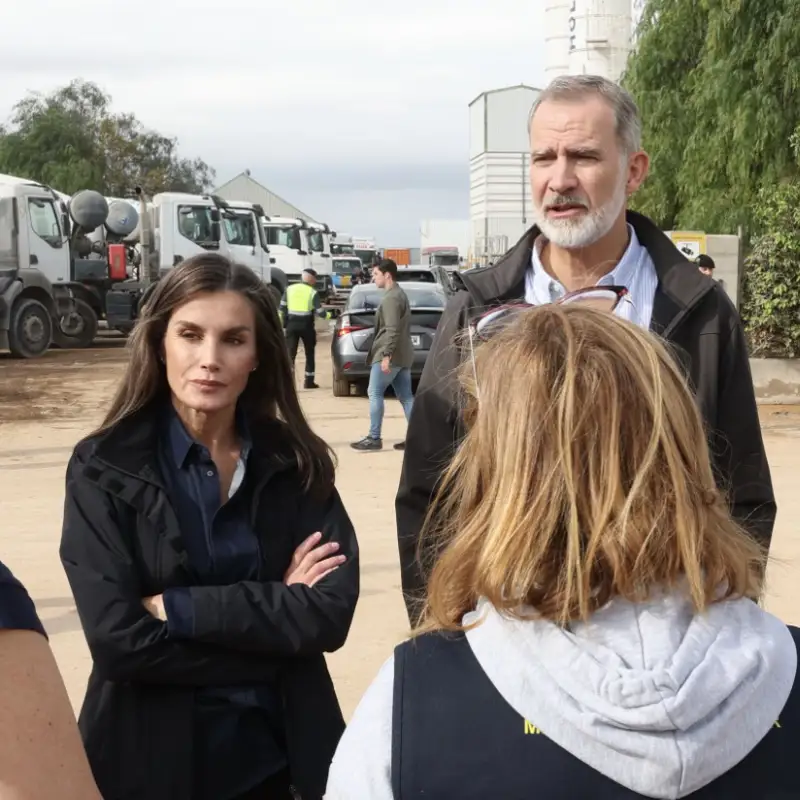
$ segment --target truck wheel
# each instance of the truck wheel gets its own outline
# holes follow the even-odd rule
[[[31,298],[22,298],[13,306],[10,327],[8,332],[9,348],[12,355],[17,358],[33,359],[42,356],[50,346],[53,332],[53,323],[47,308],[40,302]]]
[[[350,383],[345,379],[339,378],[338,379],[334,371],[332,381],[333,397],[350,397]]]
[[[53,333],[56,344],[61,348],[68,349],[81,349],[91,346],[97,334],[98,328],[98,318],[92,307],[85,301],[79,298],[75,298],[76,313],[68,317],[63,317],[60,321],[60,328]]]

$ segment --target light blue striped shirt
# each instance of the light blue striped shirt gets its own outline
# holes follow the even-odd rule
[[[646,248],[640,243],[632,226],[628,225],[630,237],[628,247],[616,267],[597,281],[597,285],[612,285],[623,286],[628,289],[630,302],[620,303],[616,311],[619,316],[635,323],[646,329],[650,327],[658,279],[654,264]],[[546,272],[541,261],[541,252],[545,239],[540,235],[534,243],[530,267],[526,274],[525,287],[525,301],[531,304],[538,305],[553,302],[566,293],[565,287]]]

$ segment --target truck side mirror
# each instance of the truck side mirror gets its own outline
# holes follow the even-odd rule
[[[213,242],[219,242],[221,239],[221,229],[219,219],[215,220],[212,219],[211,226],[211,238]],[[219,217],[218,211],[217,216]]]
[[[64,238],[69,238],[71,234],[71,222],[69,214],[66,212],[61,213],[61,224],[63,232]]]
[[[219,209],[215,207],[210,209],[210,217],[211,221],[218,224],[221,218]]]

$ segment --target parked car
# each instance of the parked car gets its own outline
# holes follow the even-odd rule
[[[453,281],[447,269],[441,266],[406,266],[402,267],[398,267],[398,273],[397,280],[402,283],[411,282],[437,283],[444,289],[447,294],[451,294],[455,291]]]
[[[368,384],[371,365],[367,363],[367,357],[374,338],[375,314],[384,293],[372,283],[353,287],[344,309],[334,325],[331,349],[333,372],[333,394],[337,397],[349,396],[354,385],[364,393]],[[446,293],[443,287],[434,282],[404,282],[401,287],[407,294],[411,308],[412,318],[411,334],[414,351],[414,362],[411,369],[412,381],[420,378],[446,303]]]

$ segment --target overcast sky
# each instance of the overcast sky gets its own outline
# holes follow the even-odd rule
[[[146,125],[179,139],[182,155],[201,157],[216,169],[219,185],[243,170],[315,218],[325,220],[338,230],[377,237],[385,246],[419,246],[419,223],[423,218],[468,218],[468,105],[481,91],[521,83],[540,86],[544,75],[544,0],[233,0],[212,3],[199,0],[138,0],[120,5],[99,0],[6,0],[1,22],[0,75],[0,117],[7,119],[14,103],[30,90],[47,92],[78,77],[96,82],[113,97],[114,109],[134,112]]]

